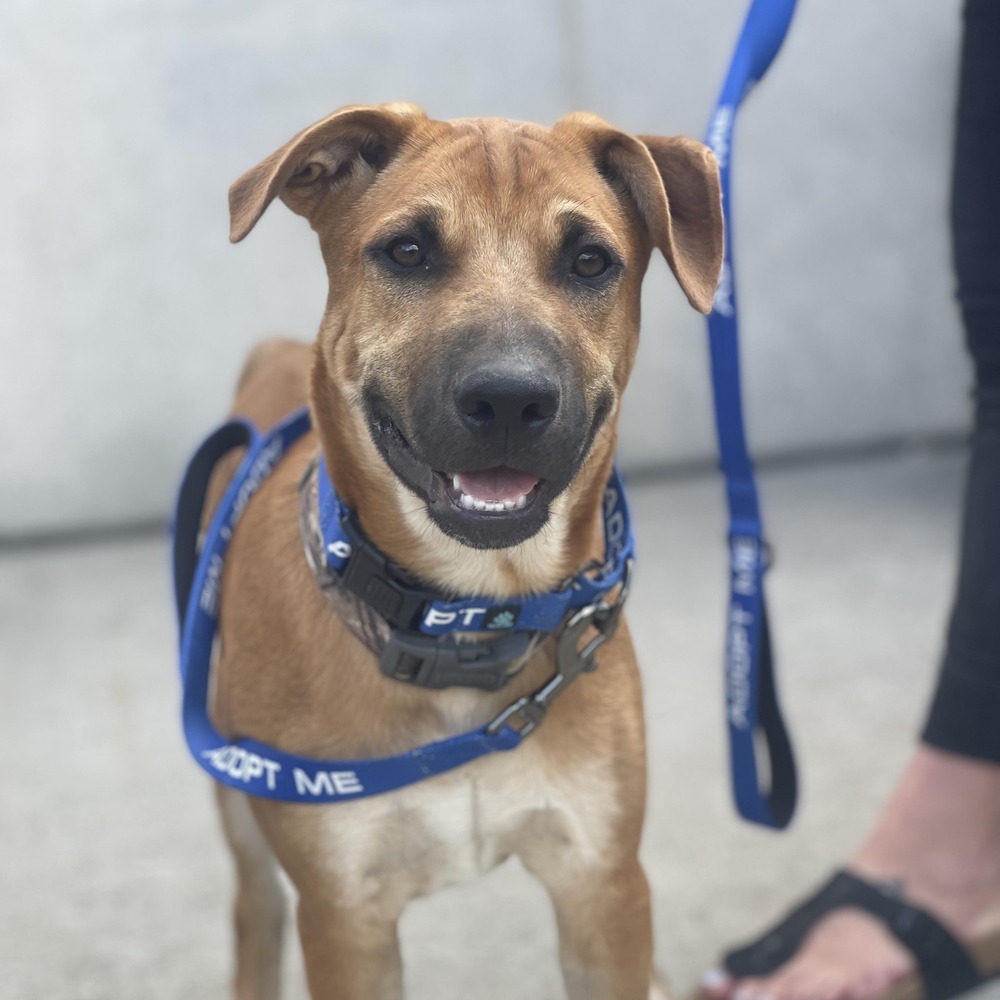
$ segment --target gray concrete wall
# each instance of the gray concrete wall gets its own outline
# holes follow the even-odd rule
[[[163,518],[185,453],[222,414],[242,353],[262,333],[314,332],[326,290],[311,232],[278,205],[237,249],[227,244],[226,190],[230,181],[301,128],[343,102],[406,99],[423,103],[434,116],[501,115],[550,122],[570,109],[586,107],[629,129],[701,135],[745,7],[744,0],[643,0],[613,4],[582,0],[489,2],[310,0],[295,4],[185,0],[54,0],[44,5],[11,0],[0,15],[0,536]],[[785,51],[746,109],[738,131],[735,200],[751,436],[758,455],[960,429],[965,425],[967,374],[951,292],[946,226],[947,180],[959,21],[958,0],[803,0]],[[627,468],[708,457],[713,449],[703,321],[688,309],[661,261],[650,270],[640,362],[627,402],[621,451]]]

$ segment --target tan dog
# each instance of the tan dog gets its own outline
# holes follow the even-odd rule
[[[355,758],[389,755],[481,725],[518,696],[536,690],[555,671],[551,641],[500,692],[422,689],[389,680],[321,596],[300,541],[297,484],[312,456],[323,450],[337,491],[358,514],[365,534],[400,567],[445,592],[503,598],[553,588],[602,554],[601,497],[612,463],[620,401],[637,348],[641,281],[654,245],[662,251],[692,305],[708,312],[721,265],[722,227],[717,165],[707,148],[684,138],[630,137],[592,116],[574,113],[551,128],[500,120],[433,121],[412,105],[350,106],[311,126],[236,182],[230,191],[233,241],[243,239],[276,196],[308,220],[318,236],[329,276],[329,298],[314,347],[274,340],[254,349],[241,379],[234,410],[267,427],[309,398],[315,431],[295,446],[250,504],[233,539],[223,580],[220,652],[212,716],[220,730],[312,757]],[[522,746],[385,795],[332,805],[292,805],[252,798],[219,785],[221,812],[238,868],[236,996],[242,1000],[276,998],[284,907],[275,858],[298,889],[298,925],[314,1000],[387,1000],[403,995],[396,922],[410,899],[482,874],[513,854],[545,884],[555,906],[566,989],[571,1000],[644,1000],[652,994],[650,893],[637,857],[646,793],[641,684],[625,627],[601,650],[599,670],[576,681]]]

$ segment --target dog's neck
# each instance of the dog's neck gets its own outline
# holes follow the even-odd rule
[[[503,599],[554,589],[602,555],[604,542],[601,516],[602,488],[611,472],[614,433],[602,433],[602,447],[588,458],[575,481],[552,503],[549,520],[535,536],[516,546],[500,549],[473,549],[444,534],[430,518],[422,502],[407,489],[385,465],[368,436],[351,433],[357,425],[351,414],[351,401],[329,380],[320,350],[316,350],[309,403],[333,485],[345,503],[357,513],[361,526],[372,543],[396,564],[423,581],[446,592]]]

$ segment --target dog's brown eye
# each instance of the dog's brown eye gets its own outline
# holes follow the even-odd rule
[[[393,261],[403,267],[413,268],[425,263],[425,255],[419,244],[412,239],[407,238],[396,241],[389,247],[388,252]]]
[[[585,278],[592,278],[597,277],[604,273],[610,265],[610,260],[604,252],[596,247],[588,247],[581,251],[574,260],[573,269],[574,273]]]

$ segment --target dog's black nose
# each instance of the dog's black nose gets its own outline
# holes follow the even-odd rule
[[[560,396],[558,385],[543,373],[521,364],[491,365],[479,367],[465,375],[456,385],[454,399],[462,422],[470,429],[485,436],[505,435],[511,444],[515,439],[535,435],[541,432],[551,423],[559,408]]]

